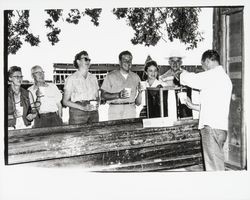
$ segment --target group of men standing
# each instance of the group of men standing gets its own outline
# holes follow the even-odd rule
[[[98,83],[96,76],[89,72],[90,63],[91,59],[86,51],[82,51],[75,55],[74,65],[78,70],[68,77],[65,82],[63,96],[54,83],[46,83],[44,77],[44,70],[39,66],[35,66],[30,70],[34,79],[34,85],[28,89],[32,94],[34,98],[34,104],[37,111],[37,115],[34,121],[34,127],[45,127],[62,125],[62,110],[61,99],[63,104],[69,108],[69,124],[83,124],[99,121],[98,109],[100,98],[99,92],[101,91],[101,98],[105,99],[109,105],[108,116],[109,120],[132,118],[136,118],[136,105],[140,105],[142,97],[142,92],[141,81],[138,75],[131,71],[133,55],[128,51],[124,51],[119,54],[119,60],[120,68],[107,74],[100,89]],[[223,147],[227,136],[229,108],[232,89],[232,84],[230,79],[220,64],[220,56],[215,50],[208,50],[203,53],[201,60],[201,64],[204,71],[197,73],[192,73],[181,69],[182,59],[180,56],[173,56],[168,60],[172,69],[159,77],[164,81],[178,81],[181,85],[185,85],[200,91],[200,104],[195,104],[187,97],[185,104],[191,109],[199,111],[199,128],[201,131],[203,151],[206,170],[224,170],[224,158]]]

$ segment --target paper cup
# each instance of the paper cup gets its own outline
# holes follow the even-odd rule
[[[146,90],[146,81],[142,81],[140,82],[141,90]]]
[[[128,94],[127,98],[128,97],[132,96],[131,95],[131,88],[125,88],[125,89]]]
[[[180,99],[181,104],[185,104],[187,97],[187,93],[185,92],[179,92],[178,95],[179,101]]]
[[[90,106],[91,105],[95,107],[97,107],[97,101],[95,100],[91,100],[90,102]]]

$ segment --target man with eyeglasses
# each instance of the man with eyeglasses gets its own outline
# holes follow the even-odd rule
[[[62,119],[62,107],[61,103],[62,95],[60,91],[54,83],[46,83],[45,81],[45,77],[44,72],[41,66],[37,65],[31,68],[31,73],[32,77],[34,80],[34,85],[33,85],[27,89],[33,94],[35,100],[36,100],[35,104],[38,111],[38,114],[34,121],[34,125],[33,126],[34,128],[49,127],[60,126],[63,124]]]
[[[132,53],[128,51],[124,51],[119,54],[119,60],[120,68],[109,73],[105,78],[101,88],[102,90],[102,97],[109,103],[108,118],[110,120],[124,119],[131,118],[136,118],[136,105],[140,105],[142,97],[141,94],[140,78],[137,74],[131,71],[132,63]]]
[[[89,72],[90,63],[90,59],[88,54],[85,50],[75,54],[74,65],[77,69],[77,71],[71,75],[66,79],[64,87],[64,91],[63,104],[69,107],[69,124],[83,124],[95,122],[99,121],[98,107],[99,103],[99,87],[98,82],[96,76]]]

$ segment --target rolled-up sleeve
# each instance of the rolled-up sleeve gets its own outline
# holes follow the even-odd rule
[[[62,99],[62,94],[59,89],[58,89],[56,85],[53,85],[53,88],[55,93],[54,93],[55,95],[55,99],[57,103],[61,101]]]
[[[107,91],[108,92],[112,92],[112,87],[110,79],[110,75],[108,74],[105,78],[102,84],[101,89]]]

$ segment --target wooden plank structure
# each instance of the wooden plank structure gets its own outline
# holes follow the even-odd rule
[[[202,159],[200,137],[197,127],[197,121],[189,120],[190,121],[177,122],[175,126],[170,127],[152,128],[142,128],[142,119],[129,119],[123,120],[101,122],[88,125],[74,125],[58,127],[8,131],[8,164],[20,164],[44,167],[81,167],[89,171],[152,171],[173,169],[202,164]]]

